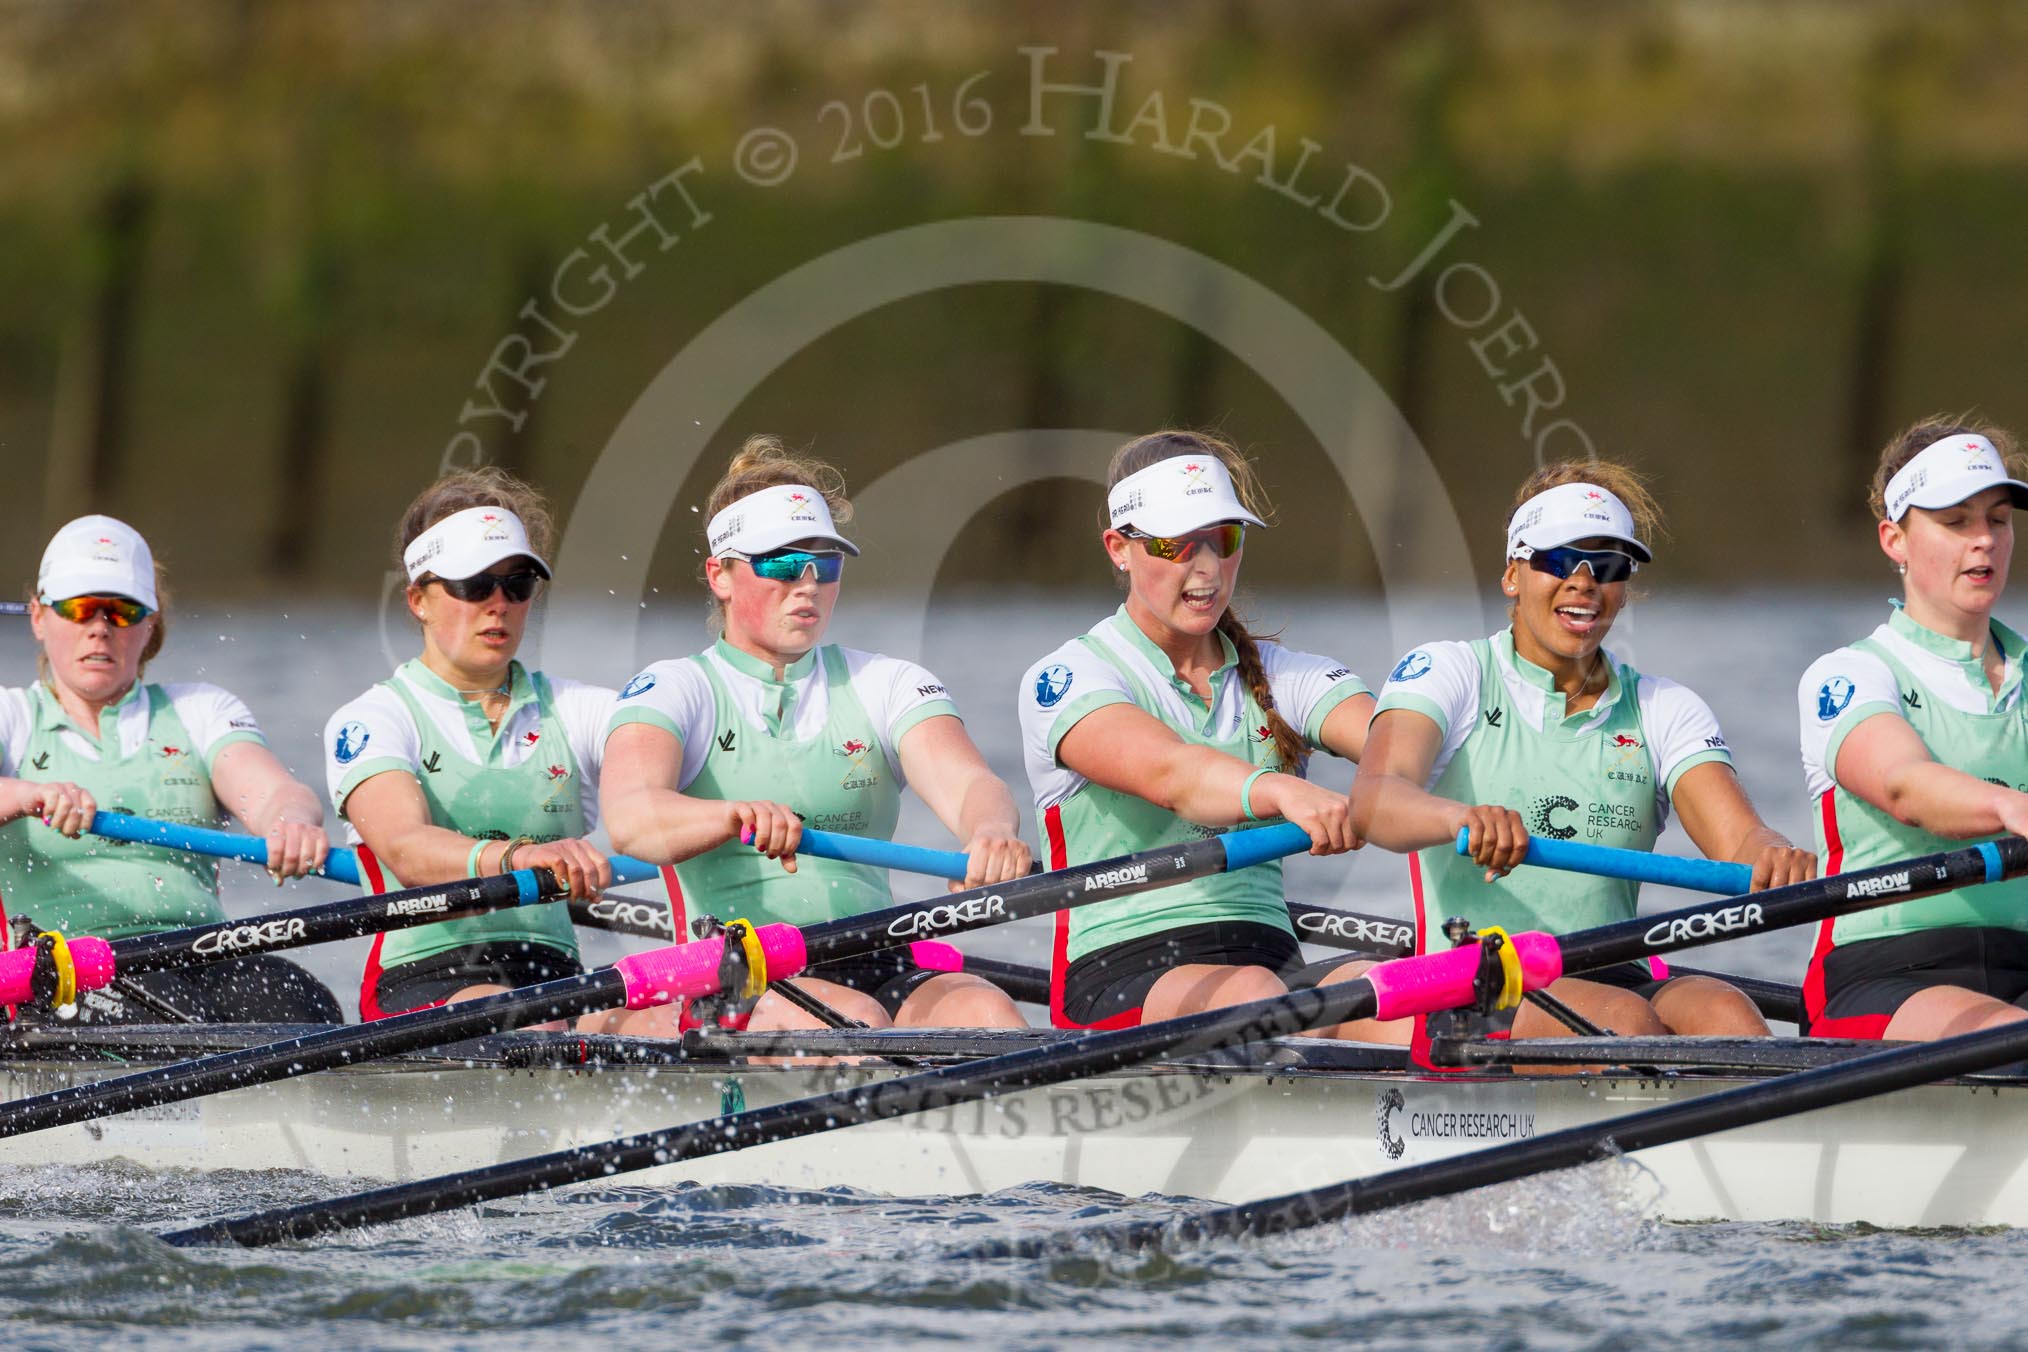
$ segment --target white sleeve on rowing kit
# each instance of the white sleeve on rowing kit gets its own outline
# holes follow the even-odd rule
[[[1698,765],[1713,761],[1731,766],[1732,759],[1718,721],[1706,702],[1691,689],[1667,678],[1641,676],[1638,682],[1637,695],[1641,725],[1655,770],[1658,821],[1666,821],[1668,808],[1676,785],[1682,774]]]
[[[631,679],[613,698],[601,743],[619,727],[629,723],[646,723],[678,737],[682,750],[677,789],[683,792],[701,772],[716,729],[716,703],[709,678],[696,660],[677,659],[655,662]]]
[[[1443,640],[1414,649],[1396,663],[1377,700],[1375,716],[1396,708],[1421,713],[1435,722],[1444,736],[1440,751],[1432,766],[1428,782],[1432,786],[1478,723],[1482,672],[1472,643]]]
[[[1116,703],[1135,703],[1132,690],[1125,677],[1087,644],[1072,639],[1031,666],[1022,677],[1017,690],[1017,709],[1021,728],[1024,763],[1039,812],[1066,800],[1086,782],[1085,777],[1059,764],[1056,753],[1061,740],[1078,721],[1097,708]]]
[[[841,647],[852,688],[882,740],[883,750],[897,781],[902,783],[898,747],[906,733],[928,718],[944,715],[957,716],[956,707],[941,679],[915,662],[870,652]]]
[[[1847,647],[1822,656],[1807,669],[1799,682],[1798,695],[1802,758],[1807,790],[1812,803],[1834,786],[1837,753],[1846,735],[1866,720],[1881,712],[1901,716],[1901,694],[1897,679],[1887,664],[1875,655]]]
[[[0,689],[0,776],[17,777],[24,761],[32,729],[32,711],[28,690],[20,688]]]
[[[580,790],[589,831],[596,828],[599,778],[605,738],[617,705],[617,692],[609,688],[551,676],[549,680],[556,713],[581,774]]]
[[[1345,665],[1333,658],[1296,651],[1270,641],[1261,641],[1256,645],[1278,710],[1312,747],[1319,747],[1322,723],[1343,700],[1370,692],[1364,682]]]
[[[247,741],[268,745],[249,707],[236,696],[214,685],[203,683],[172,683],[163,685],[161,689],[192,739],[193,749],[208,771],[217,753],[233,742]]]
[[[379,683],[332,714],[324,730],[323,743],[328,787],[335,811],[343,818],[345,800],[358,784],[380,773],[397,770],[420,776],[420,737],[409,708],[393,690]]]

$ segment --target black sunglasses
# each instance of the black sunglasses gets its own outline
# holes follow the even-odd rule
[[[544,579],[542,574],[533,570],[521,570],[503,574],[483,572],[467,578],[454,579],[431,576],[422,585],[438,584],[453,598],[468,603],[478,603],[490,600],[496,590],[502,592],[509,603],[520,604],[531,600],[538,586]]]

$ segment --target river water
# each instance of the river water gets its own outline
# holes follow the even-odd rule
[[[973,1341],[1018,1347],[1228,1345],[1238,1342],[1582,1348],[1834,1344],[1855,1347],[2028,1346],[2013,1296],[2028,1243],[2020,1232],[1892,1232],[1795,1225],[1660,1225],[1643,1215],[1650,1179],[1624,1160],[1263,1243],[1218,1243],[1131,1257],[1075,1247],[1049,1260],[950,1261],[946,1250],[984,1235],[1087,1225],[1188,1207],[1187,1199],[1133,1199],[1044,1184],[981,1197],[909,1198],[749,1189],[593,1187],[301,1246],[254,1252],[169,1249],[152,1231],[332,1193],[330,1181],[282,1172],[158,1174],[119,1164],[84,1171],[0,1168],[0,1345],[65,1350],[115,1339],[191,1349],[412,1347],[609,1346],[619,1341],[865,1346]],[[1724,724],[1748,789],[1775,825],[1808,839],[1796,745],[1795,677],[1815,655],[1876,625],[1886,606],[1877,593],[1789,597],[1744,593],[1648,599],[1631,612],[1620,647],[1646,670],[1675,676],[1707,696]],[[367,607],[332,604],[298,612],[271,604],[181,614],[156,678],[216,680],[251,702],[281,755],[307,779],[322,774],[316,741],[328,711],[386,672],[402,634]],[[929,615],[844,606],[832,634],[841,641],[918,655],[947,682],[991,763],[1020,786],[1012,685],[1027,664],[1111,606],[1106,596],[1046,599],[940,595]],[[1376,687],[1402,647],[1399,611],[1329,598],[1262,597],[1251,612],[1295,645],[1338,655]],[[1376,852],[1291,865],[1292,890],[1316,901],[1387,914],[1408,913],[1402,861]],[[635,642],[551,669],[617,682],[642,661],[702,646],[695,615],[650,613]],[[1700,951],[1701,965],[1796,980],[1808,940],[1794,934]],[[248,868],[226,882],[235,913],[327,897],[329,884],[294,884],[280,895]],[[1043,962],[1045,932],[1019,925],[965,944],[979,953]],[[315,952],[308,963],[349,998],[360,966],[360,944]],[[28,680],[33,652],[21,627],[0,631],[0,673]],[[946,845],[934,823],[912,806],[901,838]],[[605,961],[623,942],[594,934],[586,956]],[[1662,910],[1684,899],[1658,890],[1644,904]]]

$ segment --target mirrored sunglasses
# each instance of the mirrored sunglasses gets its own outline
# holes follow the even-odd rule
[[[63,619],[71,623],[86,624],[103,614],[116,629],[130,627],[154,613],[152,609],[137,601],[121,596],[85,595],[55,600],[45,600],[43,604]]]
[[[1630,554],[1615,550],[1584,550],[1569,545],[1548,549],[1533,549],[1525,558],[1531,567],[1560,579],[1567,579],[1580,568],[1588,568],[1598,583],[1607,584],[1627,581],[1638,569],[1638,563]]]
[[[817,552],[789,549],[781,549],[758,555],[749,555],[727,550],[723,557],[744,559],[756,576],[770,581],[785,582],[799,581],[812,569],[818,583],[836,583],[842,575],[843,554],[837,551]]]
[[[1208,547],[1219,558],[1231,558],[1243,545],[1245,524],[1231,521],[1173,537],[1155,536],[1131,529],[1122,532],[1126,537],[1140,542],[1147,553],[1167,561],[1181,563],[1189,560],[1199,546]]]

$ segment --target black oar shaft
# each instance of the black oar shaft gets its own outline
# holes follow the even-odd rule
[[[150,1107],[413,1051],[614,1006],[625,1000],[625,982],[614,969],[607,969],[438,1008],[420,1010],[361,1025],[349,1025],[62,1090],[0,1105],[0,1137],[13,1136],[139,1108]]]
[[[525,876],[507,875],[455,882],[379,896],[360,896],[296,910],[124,938],[111,943],[117,972],[124,975],[202,965],[254,953],[274,952],[486,913],[557,895],[559,890],[545,870],[532,881]]]
[[[741,1148],[1126,1068],[1170,1054],[1269,1037],[1375,1015],[1379,1003],[1373,980],[1364,977],[1270,999],[1122,1030],[1089,1034],[973,1064],[949,1067],[856,1089],[516,1162],[207,1225],[167,1236],[172,1242],[261,1244],[425,1214]],[[2010,837],[1998,843],[1918,860],[1899,869],[1871,870],[1683,910],[1628,926],[1610,926],[1565,937],[1566,969],[1580,971],[1732,936],[1735,930],[1756,932],[2028,871],[2028,841]],[[2006,1053],[1975,1061],[1947,1060],[1900,1078],[1886,1077],[1874,1093],[2015,1058],[2011,1043]]]
[[[803,927],[807,963],[811,966],[984,926],[1052,914],[1059,910],[1147,891],[1224,871],[1228,859],[1224,838],[1214,837],[1044,874],[1036,874],[935,899],[894,906]]]
[[[232,1241],[249,1247],[407,1218],[920,1112],[1023,1089],[1120,1070],[1168,1054],[1185,1054],[1300,1032],[1308,1028],[1372,1015],[1375,992],[1361,979],[1123,1030],[1086,1034],[973,1064],[962,1064],[655,1132],[351,1196],[212,1223],[163,1236],[174,1245]]]
[[[1746,937],[2020,874],[2028,868],[2028,839],[2009,835],[1997,841],[1902,862],[1836,875],[1577,932],[1560,938],[1565,974],[1579,974],[1703,944]]]
[[[1080,1240],[1105,1239],[1126,1247],[1142,1247],[1171,1237],[1191,1240],[1238,1236],[1264,1237],[1461,1192],[1906,1089],[1988,1069],[2028,1057],[2028,1023],[2013,1023],[1943,1041],[1886,1050],[1836,1065],[1786,1074],[1770,1081],[1707,1094],[1618,1118],[1298,1193],[1209,1211],[1171,1223],[1138,1223],[1077,1233]],[[1031,1255],[1047,1251],[1064,1237],[992,1243],[967,1250],[965,1257]]]

